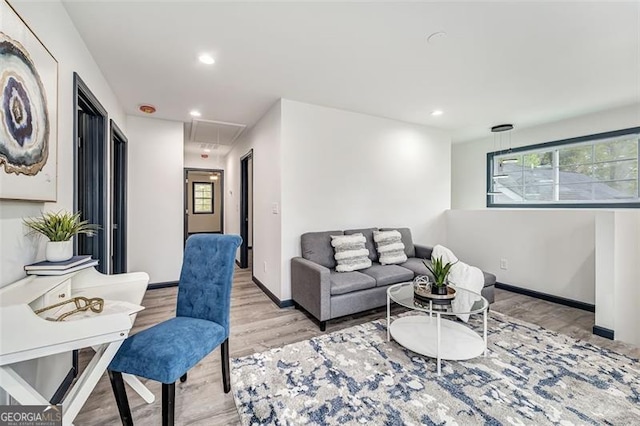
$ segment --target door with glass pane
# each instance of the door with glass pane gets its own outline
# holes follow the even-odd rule
[[[223,218],[224,174],[222,170],[214,169],[185,169],[185,198],[184,209],[185,213],[184,228],[185,241],[190,235],[202,233],[223,233]]]

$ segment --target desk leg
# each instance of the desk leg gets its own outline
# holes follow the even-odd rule
[[[387,294],[387,341],[390,341],[390,297],[388,293]]]
[[[441,356],[440,352],[441,344],[441,317],[440,313],[437,313],[436,316],[437,325],[436,323],[437,331],[437,375],[440,376],[441,374]]]
[[[28,383],[19,375],[13,369],[9,364],[4,366],[0,367],[0,387],[3,389],[21,405],[49,405],[49,401],[43,397]]]
[[[155,396],[137,377],[126,373],[122,373],[123,380],[149,404],[153,403],[155,400]]]
[[[487,356],[488,348],[487,329],[487,315],[488,309],[485,309],[483,313],[483,333],[485,348],[484,354],[485,358]]]
[[[95,354],[62,403],[64,408],[63,421],[63,425],[70,425],[73,421],[86,401],[105,371],[124,340],[118,340],[98,347]]]
[[[149,391],[149,390],[136,376],[126,373],[122,373],[123,381],[127,384],[137,393],[149,404],[153,403],[155,400],[155,395]],[[95,353],[99,348],[99,346],[91,346]]]

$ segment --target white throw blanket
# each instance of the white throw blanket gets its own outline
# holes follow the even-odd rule
[[[450,283],[457,287],[466,289],[476,293],[480,294],[484,285],[484,276],[482,272],[479,268],[466,264],[458,260],[451,250],[440,245],[436,245],[433,249],[432,254],[432,259],[441,258],[444,264],[457,262],[451,267],[448,279]],[[452,307],[458,311],[468,311],[476,300],[471,294],[464,292],[458,292],[455,298],[452,302]],[[469,318],[469,314],[460,314],[456,316],[466,323]]]

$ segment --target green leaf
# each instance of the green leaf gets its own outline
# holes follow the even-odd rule
[[[101,227],[95,224],[90,224],[85,220],[81,220],[81,212],[72,213],[63,211],[53,212],[42,213],[41,217],[31,218],[24,218],[23,223],[30,231],[30,233],[36,233],[44,235],[51,241],[69,241],[74,235],[81,234],[94,235]]]

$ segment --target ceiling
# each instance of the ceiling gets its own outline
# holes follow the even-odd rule
[[[450,130],[455,143],[489,135],[492,125],[508,122],[519,128],[640,102],[640,2],[447,2],[245,3],[144,1],[140,2],[88,1],[64,1],[65,7],[127,113],[137,115],[139,103],[155,104],[158,118],[191,122],[189,110],[198,109],[204,119],[253,125],[279,97],[348,110]],[[212,55],[217,63],[208,67],[196,59],[203,51]],[[440,30],[447,33],[430,44],[426,37]],[[438,108],[445,112],[436,118],[429,114]]]
[[[246,128],[246,125],[195,118],[184,125],[185,152],[190,153],[206,154],[210,156],[224,156],[231,150],[234,143]]]

